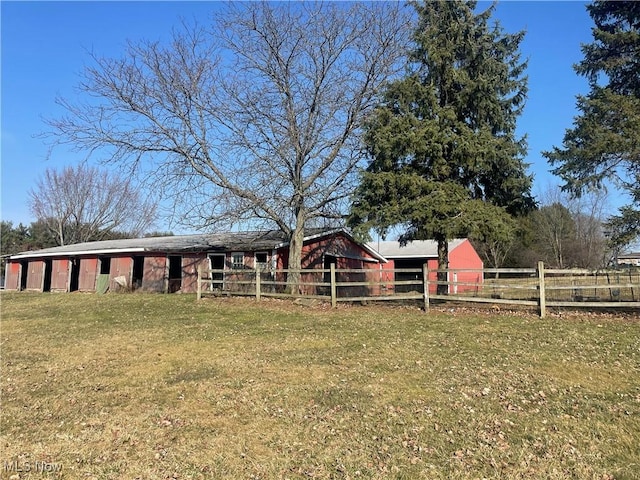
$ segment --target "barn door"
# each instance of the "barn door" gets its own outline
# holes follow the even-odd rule
[[[210,270],[224,270],[225,266],[225,254],[209,254]],[[223,290],[224,273],[221,272],[211,273],[212,277],[211,290]]]

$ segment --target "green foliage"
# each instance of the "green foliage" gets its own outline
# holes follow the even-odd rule
[[[39,221],[33,222],[28,226],[24,226],[21,222],[18,226],[14,227],[12,222],[8,221],[2,221],[0,235],[1,255],[10,255],[24,251],[33,250],[57,246],[55,236],[52,234],[44,223]]]
[[[26,226],[21,223],[14,228],[12,221],[2,221],[0,224],[0,256],[12,255],[23,251],[32,250],[56,246],[55,238],[42,222],[32,222],[30,226]],[[5,269],[5,263],[3,260],[0,264],[0,275],[4,275]]]
[[[25,227],[21,222],[18,226],[14,227],[12,222],[8,221],[2,221],[0,235],[1,255],[9,255],[21,252],[41,249],[59,246],[58,237],[50,228],[47,222],[42,220],[38,220]],[[94,237],[90,237],[88,241],[122,239],[131,238],[130,234],[116,231],[99,231]],[[67,230],[71,232],[74,226],[67,226]]]
[[[619,216],[612,219],[616,226],[610,230],[614,233],[624,231],[624,235],[611,238],[613,245],[633,241],[640,233],[640,227],[636,220],[640,206],[640,89],[640,3],[595,1],[587,8],[595,23],[593,43],[583,46],[584,59],[574,67],[577,73],[589,79],[591,89],[588,95],[577,97],[577,107],[580,112],[574,123],[574,127],[566,131],[562,148],[555,147],[552,151],[543,153],[554,167],[553,172],[561,177],[565,183],[565,188],[578,195],[591,186],[602,187],[607,180],[631,195],[632,203],[621,211]]]
[[[640,42],[640,3],[631,1],[619,2],[610,2],[599,0],[586,6],[597,28],[593,29],[594,42],[581,47],[585,58],[575,68],[578,73],[588,78],[594,86],[597,82],[600,74],[604,73],[608,78],[609,82],[607,88],[618,94],[625,95],[638,95],[640,91],[640,77],[638,73],[638,61],[640,54],[639,46]]]
[[[351,226],[363,232],[375,229],[384,235],[391,227],[401,226],[404,230],[401,240],[434,239],[444,246],[449,238],[469,235],[487,239],[493,235],[504,238],[509,237],[509,215],[526,212],[535,205],[530,194],[531,178],[525,174],[525,164],[521,161],[526,149],[526,141],[515,137],[516,119],[523,106],[526,93],[525,62],[521,62],[518,49],[524,33],[504,34],[500,26],[489,27],[493,7],[478,15],[474,14],[475,2],[443,2],[414,3],[419,19],[414,35],[415,45],[409,56],[410,70],[406,77],[390,84],[383,95],[382,102],[365,126],[364,142],[372,159],[356,192],[349,221]]]
[[[518,226],[517,220],[513,217],[508,215],[494,213],[485,217],[483,223],[481,217],[478,217],[476,232],[472,232],[469,236],[476,250],[483,260],[485,267],[490,268],[502,268],[506,258],[513,247],[517,238]],[[490,207],[485,210],[490,213]]]
[[[614,252],[619,253],[623,247],[632,243],[637,237],[640,230],[640,210],[634,209],[628,206],[620,208],[620,215],[613,216],[606,222],[605,226],[609,240],[609,246]]]
[[[26,229],[21,223],[19,227],[14,228],[12,222],[8,221],[1,221],[0,226],[0,255],[7,255],[16,252],[19,244],[24,236],[25,235],[21,233]]]
[[[542,258],[540,254],[537,250],[538,246],[536,242],[535,227],[532,219],[534,211],[528,215],[515,218],[517,226],[515,230],[515,237],[512,245],[503,263],[503,267],[514,268],[530,268],[535,266]]]

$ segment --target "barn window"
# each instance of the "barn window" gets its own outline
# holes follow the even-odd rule
[[[69,291],[72,292],[79,290],[80,270],[80,258],[70,258],[71,267],[71,271],[69,283]]]
[[[396,285],[395,291],[399,293],[405,293],[414,291],[418,291],[422,288],[423,280],[423,264],[425,263],[425,259],[421,258],[411,258],[407,259],[395,259],[395,269],[411,269],[414,271],[395,272],[395,281],[413,282],[415,283],[407,284]]]
[[[182,273],[182,256],[168,256],[169,270],[169,283],[168,287],[169,289],[169,293],[173,293],[178,291],[181,289]]]
[[[111,261],[111,257],[100,257],[100,270],[99,274],[110,274]]]
[[[21,266],[20,281],[20,290],[25,290],[27,286],[28,271],[29,267],[28,262],[23,260],[19,262]]]
[[[337,263],[337,259],[335,256],[331,255],[325,255],[324,258],[324,262],[323,267],[325,270],[325,272],[323,276],[323,282],[326,283],[330,283],[331,281],[331,274],[330,272],[331,264],[335,264]]]
[[[144,256],[133,256],[132,284],[135,289],[141,288],[143,279],[144,271]]]
[[[256,252],[255,255],[255,266],[261,270],[266,270],[268,267],[268,256],[267,252]]]
[[[52,270],[52,260],[50,259],[44,259],[45,267],[43,283],[43,292],[48,292],[51,290]]]
[[[211,279],[213,280],[211,286],[211,290],[221,290],[223,287],[224,277],[224,273],[222,272],[225,268],[225,261],[226,257],[225,254],[209,254],[210,270],[217,270],[217,272],[211,272]]]
[[[232,268],[235,269],[243,269],[244,267],[244,253],[242,252],[236,252],[232,253]]]

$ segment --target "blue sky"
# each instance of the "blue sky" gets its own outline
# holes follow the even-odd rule
[[[47,160],[47,146],[44,140],[36,136],[48,128],[42,118],[55,118],[63,113],[54,101],[57,95],[75,100],[79,72],[90,63],[89,50],[107,56],[120,56],[127,40],[162,40],[168,38],[172,27],[178,25],[180,16],[205,22],[218,6],[214,2],[14,2],[1,1],[1,219],[29,224],[33,219],[28,210],[28,192],[46,168],[77,164],[84,158],[82,154],[57,148]],[[522,56],[529,59],[529,92],[527,105],[518,127],[520,134],[527,134],[530,151],[526,159],[534,176],[534,194],[538,194],[559,181],[549,173],[549,167],[540,152],[561,144],[565,129],[571,126],[575,112],[575,95],[588,92],[587,82],[573,72],[572,65],[582,59],[580,43],[590,43],[592,22],[582,2],[533,2],[503,1],[498,4],[495,17],[508,33],[526,29],[527,33],[521,47]]]

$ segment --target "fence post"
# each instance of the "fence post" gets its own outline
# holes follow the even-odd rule
[[[331,304],[333,308],[335,308],[337,304],[337,293],[336,280],[335,263],[331,263],[330,266],[331,298]]]
[[[424,304],[424,308],[425,312],[429,312],[429,282],[428,278],[429,272],[428,265],[426,262],[423,266],[423,288]]]
[[[542,319],[546,316],[546,297],[545,286],[544,267],[544,263],[539,260],[537,268],[538,272],[539,290],[539,314]]]
[[[201,275],[201,265],[198,265],[197,270],[197,300],[200,300],[202,296],[202,292]]]
[[[255,286],[256,301],[260,301],[261,299],[261,277],[260,268],[257,264],[255,269],[256,281],[256,288]]]

